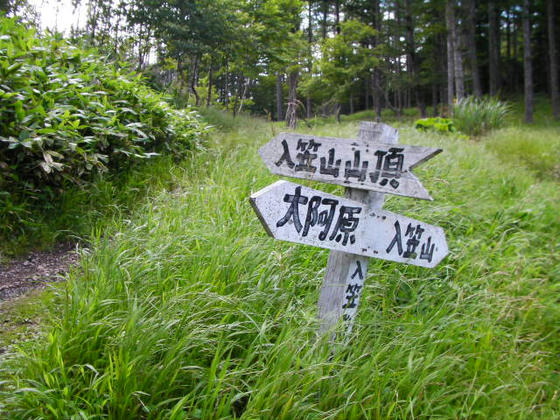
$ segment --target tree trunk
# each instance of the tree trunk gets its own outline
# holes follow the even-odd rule
[[[198,79],[199,59],[198,57],[195,57],[195,62],[194,60],[193,66],[191,82],[191,86],[190,86],[192,91],[195,96],[195,106],[199,107],[200,103],[200,97],[197,91],[196,87],[197,79]]]
[[[454,60],[455,56],[454,49],[453,37],[451,29],[454,24],[455,24],[454,19],[453,6],[452,2],[448,0],[446,4],[445,14],[446,16],[447,38],[447,101],[449,109],[449,116],[452,113],[454,101],[454,73],[455,65]]]
[[[208,79],[208,89],[206,101],[206,105],[207,109],[210,106],[211,102],[212,93],[213,85],[213,60],[211,60],[210,63]]]
[[[436,84],[434,84],[436,83],[432,84],[432,102],[433,112],[433,116],[436,117],[438,116],[438,90]]]
[[[553,0],[547,0],[548,39],[549,49],[550,71],[551,106],[554,118],[557,119],[560,117],[560,111],[559,96],[557,56],[555,34],[555,13]]]
[[[461,43],[459,37],[459,33],[457,29],[456,6],[456,0],[448,0],[446,6],[446,23],[448,34],[448,43],[450,38],[451,47],[453,58],[453,74],[455,85],[455,95],[457,100],[461,100],[464,96],[464,76],[462,56],[461,47]]]
[[[229,104],[229,81],[230,83],[229,76],[229,64],[230,63],[226,62],[225,69],[225,93],[224,104],[227,111]]]
[[[323,16],[322,17],[321,27],[322,29],[322,39],[325,40],[327,36],[327,34],[328,18],[329,0],[323,0],[322,11]]]
[[[371,79],[372,83],[371,89],[372,99],[372,107],[375,111],[377,116],[377,122],[381,121],[381,116],[382,106],[381,99],[382,89],[380,85],[381,74],[379,68],[374,68]],[[372,22],[372,27],[376,29],[377,34],[373,38],[372,42],[374,49],[379,43],[378,37],[381,32],[382,17],[381,16],[379,4],[379,0],[371,0]]]
[[[465,95],[464,82],[463,60],[462,59],[461,44],[456,26],[456,20],[454,20],[453,40],[454,48],[454,63],[455,67],[454,71],[455,81],[456,96],[457,100],[463,99]]]
[[[309,56],[308,63],[308,68],[309,74],[312,74],[313,61],[312,58],[313,35],[313,31],[312,29],[313,25],[312,16],[312,0],[308,0],[308,52]],[[311,110],[312,104],[311,98],[308,94],[306,97],[306,118],[310,119],[312,114]]]
[[[243,88],[243,92],[241,96],[241,99],[238,111],[238,114],[241,114],[244,104],[245,98],[246,98],[247,92],[251,84],[251,79],[249,78],[248,77],[246,81],[244,77],[242,78],[244,86]]]
[[[276,84],[276,109],[277,121],[282,121],[283,119],[283,96],[282,75],[281,73],[277,73]]]
[[[508,60],[511,59],[511,12],[509,8],[506,11],[506,56]]]
[[[467,40],[467,46],[470,63],[473,86],[473,94],[477,97],[481,97],[482,93],[479,70],[478,67],[478,61],[476,43],[476,30],[475,23],[476,11],[475,0],[468,0],[466,10]]]
[[[286,112],[286,120],[287,126],[291,129],[295,129],[297,126],[297,86],[299,75],[299,73],[296,69],[290,72],[288,77],[289,87],[289,91],[288,104]]]
[[[184,90],[185,90],[185,80],[186,78],[184,72],[183,63],[181,59],[177,60],[177,67],[176,65],[177,72],[179,79],[179,93],[180,97],[182,95]],[[187,95],[187,101],[189,97],[188,88],[186,89]]]
[[[524,68],[524,83],[525,105],[525,123],[533,123],[533,76],[531,50],[531,32],[529,14],[529,0],[523,0],[522,22],[523,28],[523,40],[524,50],[523,54]]]
[[[422,117],[426,117],[426,109],[420,90],[420,82],[418,74],[418,59],[416,54],[416,50],[414,36],[414,25],[412,17],[412,13],[411,0],[405,0],[405,19],[406,29],[407,51],[408,51],[407,58],[413,82],[413,87],[415,94],[415,100]]]
[[[337,34],[340,34],[341,30],[340,25],[340,0],[335,0],[335,29]]]
[[[489,45],[489,92],[491,96],[496,96],[500,88],[500,61],[499,38],[499,33],[498,16],[496,8],[496,3],[493,1],[488,2]]]
[[[365,78],[364,81],[365,103],[364,101],[365,106],[365,110],[369,110],[369,97],[370,91],[369,93],[370,88],[368,80],[368,78]]]

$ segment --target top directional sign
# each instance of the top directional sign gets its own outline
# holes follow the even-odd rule
[[[336,184],[349,187],[429,200],[433,199],[411,171],[415,167],[441,152],[441,149],[427,147],[377,143],[362,139],[348,139],[329,137],[321,137],[291,133],[280,133],[258,151],[270,171],[275,174]]]

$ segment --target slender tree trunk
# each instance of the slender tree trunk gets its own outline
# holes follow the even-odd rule
[[[210,63],[208,79],[208,89],[206,101],[206,106],[208,109],[209,105],[210,107],[212,94],[213,86],[213,61],[211,58]]]
[[[313,35],[312,26],[313,28],[312,13],[312,0],[308,0],[308,52],[309,56],[308,63],[308,69],[310,74],[312,74],[312,68],[313,64],[312,55]],[[312,115],[312,101],[310,95],[306,95],[306,118],[310,119]]]
[[[249,78],[248,77],[246,81],[244,77],[242,78],[244,86],[243,88],[243,92],[241,96],[241,99],[238,111],[238,114],[241,114],[244,104],[245,99],[247,94],[247,92],[250,87],[251,83],[251,79]]]
[[[229,104],[229,85],[230,81],[229,74],[229,64],[226,60],[225,71],[225,89],[224,87],[225,93],[224,104],[227,111]]]
[[[414,25],[412,15],[412,11],[411,0],[405,0],[405,17],[406,29],[407,51],[408,49],[407,60],[408,60],[413,82],[413,87],[415,94],[415,100],[422,117],[426,117],[426,108],[421,93],[420,88],[419,71],[418,58],[416,54],[416,50],[414,36]]]
[[[283,84],[282,75],[279,71],[279,73],[277,73],[276,84],[276,109],[277,121],[282,121],[283,119]]]
[[[501,85],[500,76],[500,61],[499,38],[499,32],[498,15],[495,1],[488,1],[489,45],[489,92],[491,96],[497,95]]]
[[[289,128],[294,129],[297,127],[297,85],[299,77],[299,73],[296,69],[290,73],[288,77],[289,87],[289,91],[288,104],[286,112],[286,123]]]
[[[464,76],[462,56],[461,47],[461,43],[459,37],[459,33],[457,29],[456,6],[456,0],[448,0],[446,6],[446,23],[448,34],[450,36],[451,48],[453,56],[453,73],[455,85],[455,95],[457,100],[461,100],[464,96]]]
[[[325,40],[327,36],[328,17],[329,1],[330,0],[323,0],[322,5],[322,20],[321,24],[322,34],[322,39]]]
[[[448,0],[446,4],[445,14],[446,16],[447,38],[447,101],[450,115],[452,113],[454,102],[454,73],[455,65],[454,61],[455,57],[454,47],[452,31],[451,29],[454,24],[454,19],[453,6],[452,2]]]
[[[340,0],[335,0],[335,29],[337,34],[340,34],[341,30],[340,25]]]
[[[176,69],[177,67],[177,72],[179,80],[179,95],[182,95],[184,90],[185,90],[185,80],[186,78],[184,72],[183,63],[181,59],[178,59]],[[188,88],[186,89],[187,95],[187,101],[189,97],[189,95]]]
[[[478,61],[476,43],[476,29],[475,25],[476,9],[475,0],[468,0],[466,10],[467,40],[467,46],[470,63],[473,86],[473,94],[477,97],[481,97],[482,93],[479,70],[478,67]]]
[[[506,12],[506,56],[508,60],[511,58],[511,12],[509,8]]]
[[[523,37],[524,51],[523,55],[524,67],[524,83],[525,105],[525,123],[533,123],[533,74],[532,63],[531,40],[531,33],[529,13],[529,0],[523,0],[522,22],[523,28]]]
[[[465,95],[464,80],[464,74],[461,47],[460,48],[461,43],[455,26],[454,35],[454,62],[455,68],[454,72],[456,93],[457,100],[463,99]]]
[[[378,117],[379,122],[382,107],[381,102],[381,95],[380,80],[380,76],[379,71],[375,70],[371,77],[372,85],[372,91],[373,97],[372,106],[376,113]]]
[[[436,83],[432,84],[432,99],[433,115],[434,117],[438,116],[438,91]]]
[[[550,78],[551,100],[552,110],[554,118],[557,119],[560,117],[559,90],[558,81],[558,74],[557,57],[555,33],[555,9],[553,0],[547,0],[547,10],[548,36],[550,68]]]
[[[235,93],[234,98],[235,98],[233,103],[232,108],[233,117],[235,118],[237,114],[238,104],[239,104],[240,90],[241,89],[240,84],[240,77],[236,74],[235,81],[235,85],[237,85],[235,89],[234,90]]]
[[[372,100],[372,108],[376,111],[378,123],[381,119],[381,113],[382,107],[381,98],[382,90],[380,86],[380,82],[381,76],[380,71],[377,67],[373,69],[373,73],[371,78],[372,84],[371,88]],[[379,44],[378,36],[381,32],[382,17],[381,16],[379,4],[379,0],[371,0],[372,20],[372,27],[376,29],[377,34],[373,38],[372,43],[374,48]]]
[[[191,81],[191,86],[190,86],[192,91],[195,96],[195,106],[199,107],[200,103],[200,97],[197,91],[196,85],[198,77],[199,62],[199,58],[197,57],[196,56],[193,65],[193,67]]]
[[[365,110],[369,110],[369,100],[370,88],[368,80],[368,78],[365,78],[364,81],[365,103],[364,101],[365,109]]]

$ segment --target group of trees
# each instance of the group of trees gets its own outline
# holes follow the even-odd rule
[[[468,95],[510,96],[524,94],[526,106],[526,121],[532,121],[533,92],[549,92],[554,116],[559,116],[556,40],[558,33],[557,5],[555,0],[215,0],[171,0],[164,2],[153,0],[74,0],[75,4],[88,9],[88,26],[76,32],[107,52],[132,61],[162,86],[172,87],[198,104],[221,106],[236,113],[244,108],[295,124],[298,117],[373,109],[379,114],[384,107],[399,113],[406,107],[417,106],[422,115],[452,112],[453,103]]]

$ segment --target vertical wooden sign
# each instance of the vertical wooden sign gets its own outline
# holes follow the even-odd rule
[[[325,275],[319,297],[318,310],[320,325],[319,330],[321,335],[332,329],[342,316],[347,327],[347,333],[351,332],[361,297],[368,268],[369,258],[340,251],[331,251],[329,256]],[[361,122],[357,139],[368,141],[390,144],[398,144],[398,132],[390,126],[368,122]],[[382,209],[385,199],[383,193],[351,188],[346,188],[346,197],[363,203],[372,209]]]

